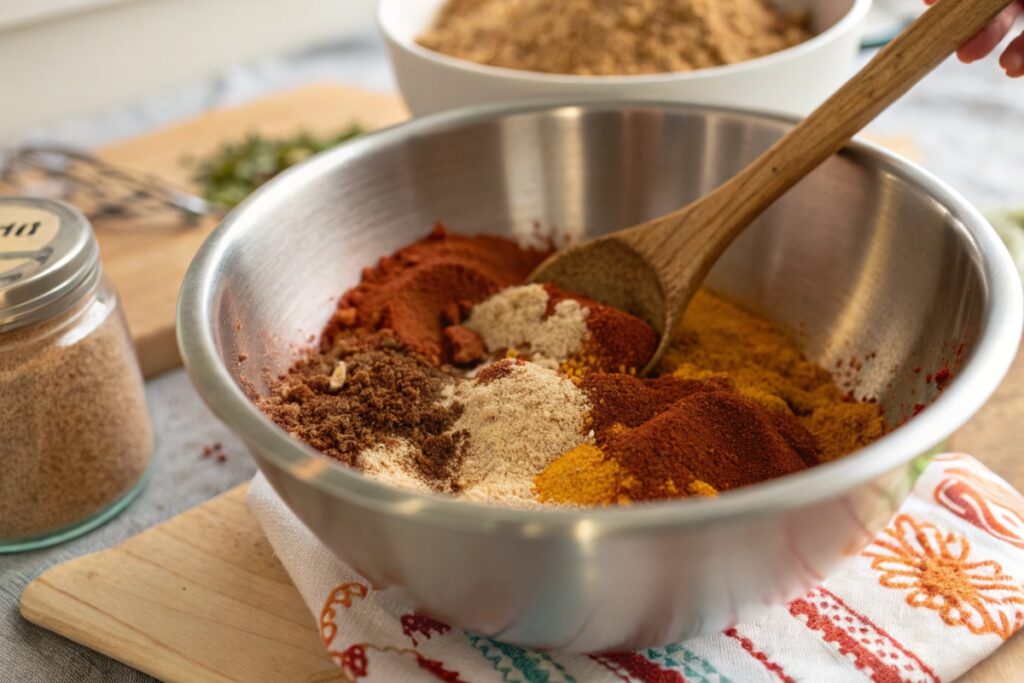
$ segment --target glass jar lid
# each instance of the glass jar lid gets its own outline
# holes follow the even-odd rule
[[[93,289],[100,276],[99,249],[88,220],[80,211],[62,202],[37,198],[0,197],[0,333],[52,317],[68,309]]]

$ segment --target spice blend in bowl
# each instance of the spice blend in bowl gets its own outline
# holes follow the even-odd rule
[[[338,306],[333,298],[358,284],[363,268],[417,240],[437,217],[449,217],[453,228],[528,241],[542,224],[559,243],[595,238],[684,204],[726,180],[782,136],[789,123],[766,115],[687,105],[618,102],[493,107],[421,118],[333,150],[265,186],[224,221],[198,253],[183,284],[178,324],[181,353],[199,393],[249,448],[267,479],[311,533],[370,583],[445,623],[515,645],[579,652],[621,651],[678,642],[752,619],[819,583],[886,526],[928,456],[992,394],[1016,353],[1022,322],[1020,278],[994,232],[964,199],[927,173],[866,143],[855,142],[790,191],[723,254],[706,281],[715,294],[763,316],[800,342],[779,355],[739,331],[753,365],[796,380],[798,391],[783,396],[799,418],[821,412],[814,381],[791,362],[802,355],[834,374],[841,390],[877,398],[893,430],[847,456],[770,481],[728,491],[717,497],[593,507],[551,506],[529,509],[484,504],[393,486],[337,463],[273,423],[248,396],[272,394],[271,380],[288,373],[302,344],[319,334]],[[715,334],[693,315],[703,296],[690,309],[690,325],[711,350],[749,318]],[[388,19],[431,4],[418,0],[382,1]],[[353,374],[350,367],[322,371],[321,386],[344,386]],[[926,375],[947,366],[952,376],[942,391]],[[594,428],[597,466],[612,469]],[[782,55],[722,69],[745,71]],[[388,448],[382,437],[379,448],[360,451],[364,461]],[[787,53],[823,44],[817,38]],[[411,15],[407,28],[426,27]],[[595,504],[610,495],[596,488]],[[456,329],[459,342],[474,338]]]
[[[421,46],[454,57],[486,65],[546,73],[607,76],[681,72],[742,62],[789,48],[812,37],[805,16],[786,16],[765,0],[561,0],[447,0],[434,20],[433,26],[417,40]]]
[[[550,250],[522,248],[503,237],[449,235],[440,225],[431,234],[364,271],[362,282],[344,295],[317,348],[276,382],[271,393],[259,400],[261,409],[285,430],[342,463],[397,486],[516,507],[605,505],[709,495],[789,474],[850,453],[881,437],[887,431],[881,406],[843,393],[826,370],[805,359],[793,341],[775,326],[705,291],[695,299],[656,378],[636,377],[658,344],[655,332],[638,318],[552,286],[522,283]]]

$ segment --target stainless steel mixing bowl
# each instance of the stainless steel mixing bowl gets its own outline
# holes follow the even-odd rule
[[[528,238],[540,228],[576,239],[624,227],[680,206],[719,184],[781,135],[788,122],[763,115],[668,104],[623,103],[464,110],[421,119],[366,137],[310,160],[272,182],[232,213],[205,244],[188,272],[180,300],[178,334],[182,353],[195,385],[214,411],[249,445],[263,472],[295,513],[333,552],[378,586],[403,590],[415,606],[446,622],[513,643],[584,651],[657,645],[717,630],[810,588],[871,539],[906,496],[921,460],[979,408],[1003,377],[1017,348],[1023,322],[1020,282],[1007,253],[983,218],[950,188],[910,164],[866,143],[853,144],[789,193],[728,251],[710,277],[711,287],[793,330],[810,356],[831,369],[855,356],[862,364],[855,393],[878,398],[895,424],[922,402],[929,407],[875,444],[839,461],[709,500],[683,500],[615,509],[526,511],[485,506],[390,488],[327,459],[277,428],[248,401],[242,385],[265,390],[266,369],[280,373],[330,316],[337,295],[357,282],[361,268],[426,233],[437,219],[459,232],[483,232]],[[950,364],[955,376],[942,394],[925,381],[926,374]]]

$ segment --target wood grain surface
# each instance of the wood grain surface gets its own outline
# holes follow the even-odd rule
[[[323,135],[335,133],[355,121],[370,129],[394,124],[409,116],[398,97],[332,85],[317,85],[286,92],[234,108],[216,109],[187,121],[97,150],[95,154],[110,163],[154,176],[193,191],[198,191],[191,179],[191,170],[185,159],[209,155],[225,143],[240,140],[253,131],[269,137],[289,136],[301,130]],[[169,216],[162,219],[99,221],[93,226],[100,244],[102,265],[120,293],[144,375],[148,377],[181,364],[174,335],[176,300],[186,269],[204,239],[216,225],[216,220],[206,220],[195,226],[184,226]]]
[[[275,683],[283,681],[335,682],[345,679],[325,653],[312,617],[245,504],[246,484],[102,552],[87,555],[51,569],[27,587],[21,601],[22,614],[31,621],[165,681]]]

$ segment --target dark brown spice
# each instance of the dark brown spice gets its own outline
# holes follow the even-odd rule
[[[426,445],[430,451],[416,462],[433,481],[448,475],[439,471],[447,463],[455,463],[463,439],[440,439],[461,413],[461,406],[455,403],[448,407],[441,404],[443,390],[451,381],[442,369],[413,354],[389,332],[362,338],[341,340],[333,349],[315,354],[299,362],[277,385],[273,394],[259,400],[259,407],[280,426],[318,450],[350,466],[358,466],[357,457],[363,450],[395,437],[405,438],[420,450]],[[330,389],[330,377],[340,360],[347,364],[347,379],[338,392]]]
[[[421,450],[416,457],[416,463],[419,471],[428,482],[452,493],[458,493],[458,487],[453,481],[453,473],[457,472],[462,462],[465,452],[464,446],[469,435],[465,430],[447,434],[443,434],[426,437],[421,444]]]

